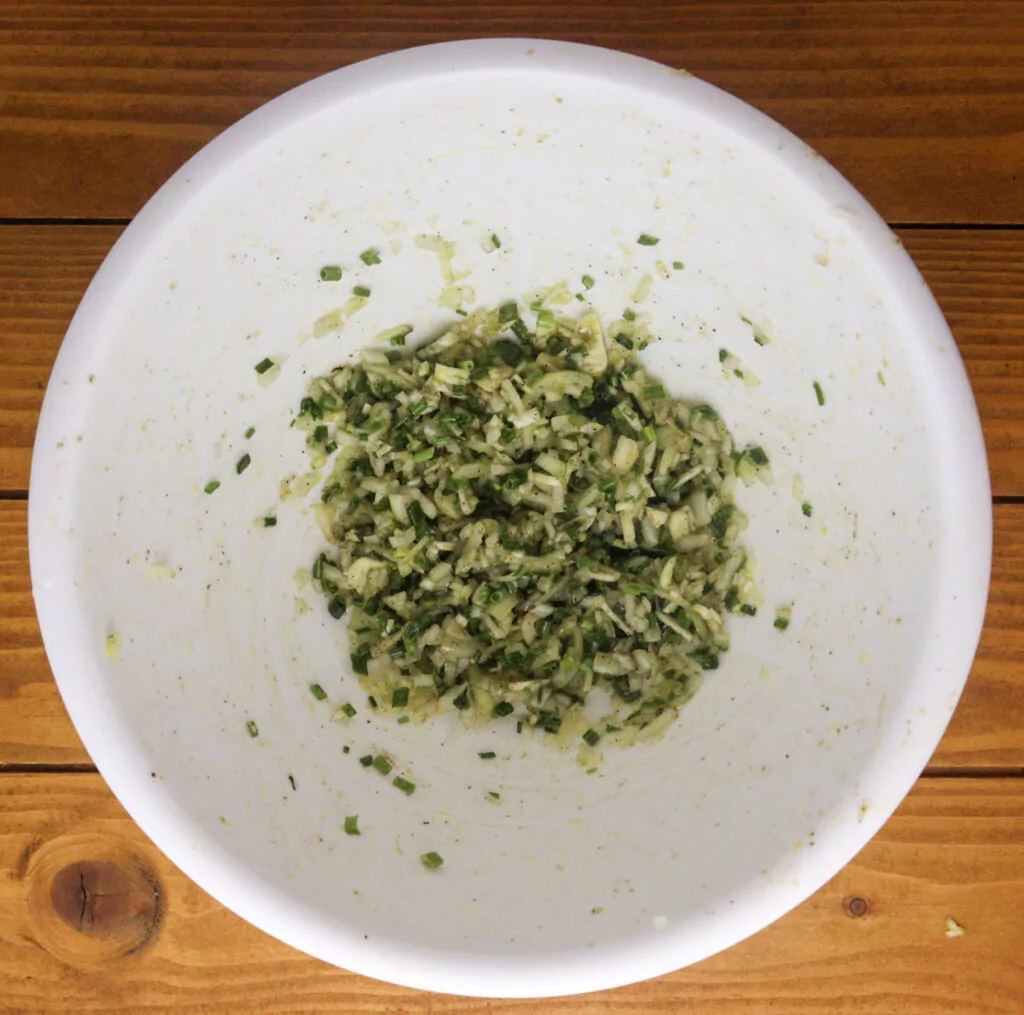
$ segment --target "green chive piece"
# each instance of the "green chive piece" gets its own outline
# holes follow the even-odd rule
[[[711,421],[717,421],[719,418],[717,411],[711,407],[706,405],[701,405],[693,408],[691,412],[691,422],[694,423],[702,419],[707,419]]]
[[[755,616],[757,611],[756,605],[748,604],[742,604],[740,607],[740,612],[746,615],[751,616]]]
[[[347,816],[344,821],[344,830],[346,834],[356,836],[361,835],[358,825],[358,816]]]
[[[825,398],[823,390],[819,382],[814,380],[813,386],[819,406],[825,406]]]
[[[340,281],[342,275],[342,270],[340,266],[334,265],[328,265],[320,268],[319,276],[321,281],[330,282]]]
[[[637,240],[637,244],[645,246],[655,246],[660,242],[659,238],[646,233],[641,233]]]
[[[391,704],[392,708],[402,708],[407,707],[409,699],[409,687],[398,687],[393,692]]]
[[[725,362],[728,358],[730,354],[727,349],[723,348],[719,350],[718,358],[720,362]]]
[[[601,738],[599,733],[591,727],[582,735],[582,739],[591,747],[595,746]]]
[[[424,462],[433,458],[436,450],[432,447],[427,447],[416,451],[413,455],[413,462]]]
[[[456,308],[455,313],[462,317],[468,317],[468,312],[461,308]]]
[[[357,714],[357,710],[349,703],[347,702],[340,707],[342,711],[347,717],[352,718]]]
[[[256,722],[252,720],[248,720],[246,723],[246,727],[251,738],[256,738],[259,734],[259,730]]]
[[[496,757],[496,753],[493,751],[488,751],[484,752],[478,752],[478,756],[482,759],[488,760]]]
[[[328,608],[329,615],[334,619],[340,619],[345,614],[347,607],[346,601],[341,596],[336,596],[329,601]]]
[[[500,793],[493,791],[487,791],[486,796],[487,799],[493,802],[498,802],[501,798]]]
[[[664,399],[666,394],[662,385],[659,384],[655,385],[645,385],[643,388],[643,397],[649,400]]]
[[[372,766],[381,774],[386,776],[390,773],[394,766],[384,755],[377,755],[372,760]]]
[[[684,270],[684,262],[677,260],[672,262],[672,266],[674,270]]]
[[[359,255],[361,261],[368,266],[380,264],[381,262],[380,254],[376,248],[368,248]]]
[[[276,516],[265,516],[263,519],[263,523],[264,527],[275,527],[277,524],[277,520]]]
[[[630,322],[635,321],[636,316],[635,312],[631,309],[627,308],[627,309],[623,311],[623,319]]]
[[[406,795],[412,795],[416,788],[414,783],[400,776],[396,776],[393,781],[393,785]]]
[[[374,759],[372,755],[366,755],[359,758],[359,761],[362,767],[366,768],[370,767],[373,763]]]
[[[443,858],[435,851],[431,851],[421,855],[420,860],[424,867],[430,870],[436,870],[443,866],[444,862]]]
[[[397,724],[402,725],[406,724],[410,722],[410,716],[406,714],[401,716],[397,720]]]
[[[327,692],[318,683],[309,684],[309,689],[312,694],[317,700],[322,701],[328,697]]]
[[[270,370],[274,365],[274,361],[268,357],[260,361],[254,368],[257,373],[261,375]]]
[[[749,460],[756,465],[761,466],[768,464],[769,459],[766,452],[759,446],[755,445],[747,449],[745,453]]]
[[[495,705],[493,712],[496,717],[503,717],[511,714],[514,710],[514,706],[511,702],[503,701]]]
[[[251,456],[247,453],[240,458],[236,464],[236,473],[240,474],[245,471],[251,462]]]
[[[593,288],[595,284],[595,281],[593,277],[587,274],[584,274],[581,280],[583,285],[586,290],[589,290]]]
[[[219,488],[221,484],[218,480],[213,480],[208,482],[204,488],[205,493],[209,495],[215,492]]]
[[[500,248],[502,244],[497,234],[492,233],[490,239],[496,249]]]
[[[791,618],[791,610],[788,606],[777,609],[773,627],[781,631],[785,631],[789,626]]]
[[[250,438],[254,435],[255,431],[255,427],[250,427],[245,431],[244,435],[246,439]]]
[[[647,425],[642,428],[642,434],[648,443],[654,443],[656,440],[656,432],[653,426]]]
[[[362,645],[350,654],[350,659],[353,670],[356,674],[364,676],[368,674],[368,664],[372,654],[369,645]]]
[[[808,502],[804,502],[801,507],[803,513],[806,517],[811,518],[813,513],[812,505]]]
[[[463,710],[468,709],[470,703],[469,702],[468,689],[463,691],[453,700],[453,704],[456,709]]]
[[[500,306],[499,311],[499,324],[508,324],[519,319],[519,311],[516,302],[511,301]]]
[[[356,285],[352,290],[354,295],[365,298],[371,296],[371,289],[361,285]]]

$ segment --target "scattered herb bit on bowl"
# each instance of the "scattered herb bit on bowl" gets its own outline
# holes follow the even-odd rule
[[[250,737],[255,738],[259,736],[259,731],[257,723],[253,720],[248,720],[246,723],[246,727]]]
[[[108,634],[105,639],[105,652],[107,656],[111,661],[115,661],[119,658],[122,646],[122,638],[120,632],[115,630]]]
[[[776,612],[774,623],[774,627],[781,631],[785,631],[790,624],[791,618],[791,607],[781,607]]]
[[[443,859],[437,852],[431,851],[420,855],[420,860],[424,867],[430,870],[437,870],[445,863]]]
[[[347,816],[344,821],[344,830],[347,835],[357,836],[362,834],[358,826],[358,815],[353,816]]]
[[[645,246],[655,246],[660,242],[660,238],[654,236],[646,233],[641,233],[637,240],[637,244]]]
[[[204,488],[204,492],[208,495],[212,494],[219,488],[221,484],[218,480],[213,480],[208,482]]]
[[[328,265],[321,268],[319,274],[320,280],[331,282],[339,281],[342,277],[342,270],[340,266],[334,265]]]
[[[751,327],[755,343],[761,346],[765,346],[770,344],[770,339],[764,331],[756,324],[744,315],[740,315],[742,321]]]
[[[361,261],[368,266],[376,265],[381,263],[381,258],[379,252],[376,248],[368,248],[359,255]]]
[[[597,736],[581,707],[594,687],[611,695],[614,743],[624,745],[661,733],[729,646],[725,613],[748,614],[759,599],[747,553],[739,541],[747,521],[732,499],[739,484],[770,479],[768,456],[759,445],[741,449],[714,408],[680,402],[642,368],[633,351],[653,340],[646,322],[627,310],[607,341],[602,323],[592,310],[576,320],[509,301],[494,309],[480,308],[416,350],[365,347],[360,359],[312,381],[293,425],[304,432],[315,464],[334,454],[314,515],[330,543],[311,568],[314,586],[323,593],[333,616],[347,610],[352,663],[375,709],[426,715],[455,710],[470,724],[484,725],[517,713],[517,729],[535,728],[571,744]]]
[[[818,404],[820,406],[825,406],[825,396],[822,387],[818,381],[814,381],[813,386]]]

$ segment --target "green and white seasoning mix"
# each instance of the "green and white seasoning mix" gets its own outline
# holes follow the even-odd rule
[[[363,348],[360,361],[313,380],[294,424],[305,431],[315,466],[331,465],[314,514],[329,543],[312,565],[312,579],[333,618],[348,617],[352,667],[379,707],[419,717],[457,709],[470,725],[507,724],[513,730],[539,729],[562,745],[628,744],[661,733],[729,645],[725,614],[752,615],[761,601],[740,536],[747,522],[732,500],[737,483],[769,478],[769,458],[761,447],[739,448],[718,413],[708,405],[685,405],[645,372],[635,356],[653,337],[631,311],[605,331],[594,312],[572,320],[537,302],[529,312],[514,302],[470,313],[435,341],[417,348]],[[584,719],[583,703],[599,688],[612,703],[601,722]]]

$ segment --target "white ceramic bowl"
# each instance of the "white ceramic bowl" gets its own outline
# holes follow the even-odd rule
[[[748,106],[689,76],[619,53],[551,42],[487,41],[434,46],[381,57],[325,76],[270,103],[213,141],[162,188],[116,244],[79,307],[52,374],[36,439],[29,507],[32,581],[47,651],[70,715],[103,775],[140,826],[181,869],[227,906],[274,936],[332,963],[397,983],[473,995],[553,995],[615,986],[691,964],[756,932],[815,891],[867,842],[905,795],[936,745],[962,690],[982,623],[990,561],[991,517],[985,453],[971,390],[945,321],[899,241],[848,183],[796,138]],[[647,309],[665,341],[644,355],[677,394],[717,404],[741,441],[758,441],[771,453],[776,483],[741,493],[766,604],[755,619],[732,621],[733,647],[664,739],[608,756],[596,775],[509,727],[472,733],[443,721],[402,727],[371,716],[347,663],[344,630],[292,576],[315,556],[321,539],[303,502],[278,504],[275,530],[253,523],[277,503],[278,481],[303,467],[303,438],[287,425],[308,380],[393,324],[411,320],[421,334],[451,317],[435,303],[442,286],[436,259],[410,242],[421,231],[451,238],[479,302],[489,304],[586,271],[598,281],[589,296],[606,317],[620,313],[644,272],[655,276]],[[311,324],[358,281],[373,287],[370,303],[336,338],[310,339]],[[419,786],[409,799],[355,760],[370,749],[388,750]],[[360,706],[359,718],[340,726],[306,689],[311,681]],[[756,389],[724,376],[717,354],[725,346],[761,379]],[[288,355],[279,380],[262,390],[252,367],[266,355]],[[793,603],[793,624],[784,635],[772,628],[775,606]],[[445,868],[431,874],[416,859],[427,849],[443,853]],[[807,520],[791,490],[799,474],[815,514]],[[320,284],[319,267],[344,264],[343,283]],[[356,256],[369,245],[381,248],[383,264],[365,268]],[[105,637],[116,629],[124,645],[116,661],[105,654]],[[359,814],[362,837],[342,834],[347,814]],[[759,348],[741,314],[772,336]],[[499,233],[501,251],[484,253],[479,237]],[[254,464],[240,477],[232,467],[245,448]],[[642,230],[661,237],[655,249],[634,243]],[[686,263],[663,280],[656,261]]]

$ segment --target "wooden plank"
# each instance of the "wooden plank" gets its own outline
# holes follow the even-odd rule
[[[283,91],[327,71],[388,50],[473,36],[544,36],[625,49],[690,71],[752,103],[786,125],[832,160],[892,222],[1024,221],[1024,193],[1018,174],[1024,159],[1024,19],[1015,0],[882,1],[878,0],[788,0],[743,5],[727,0],[655,5],[617,0],[555,6],[526,0],[498,5],[465,0],[357,0],[329,6],[313,0],[258,4],[234,0],[189,5],[162,0],[141,4],[50,0],[29,4],[6,0],[0,14],[0,216],[127,217],[190,155],[236,119]]]
[[[1020,718],[1020,702],[1024,693],[1024,579],[1024,504],[1000,504],[995,507],[995,559],[987,622],[968,684],[952,721],[930,764],[937,769],[1024,769],[1024,725]],[[25,502],[0,502],[0,733],[0,765],[88,763],[89,759],[64,710],[42,647],[29,586]]]
[[[993,493],[998,496],[1021,496],[1024,492],[1024,232],[980,232],[949,230],[902,230],[898,233],[939,302],[953,333],[971,381],[985,433]]]
[[[0,776],[0,989],[5,1011],[17,1013],[77,1012],[233,1015],[243,1010],[253,1015],[378,1013],[446,1015],[546,1012],[567,1015],[632,1015],[639,1011],[727,1015],[928,1015],[1020,1015],[1024,1010],[1024,951],[1019,947],[1024,911],[1024,779],[923,779],[875,840],[819,893],[772,926],[723,954],[654,981],[600,994],[546,1001],[493,1002],[427,994],[391,986],[324,965],[284,946],[231,915],[181,874],[144,838],[96,775]],[[966,931],[962,937],[946,938],[946,919],[952,917]],[[106,892],[81,904],[81,885]]]
[[[1024,231],[900,230],[900,236],[924,274],[948,318],[971,377],[985,429],[994,494],[1005,496],[1024,496]],[[121,230],[112,226],[0,226],[0,490],[27,490],[33,434],[46,382],[66,327],[91,277]]]

